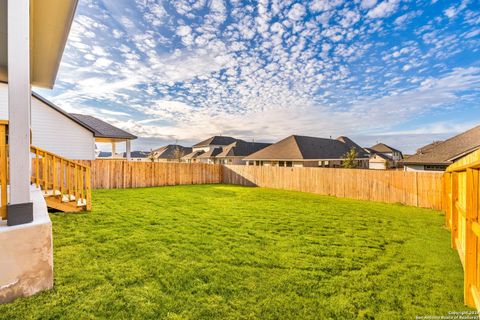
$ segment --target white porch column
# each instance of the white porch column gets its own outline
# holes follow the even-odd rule
[[[116,143],[114,142],[112,142],[112,153],[111,157],[114,158],[116,154]]]
[[[127,161],[130,161],[131,159],[131,140],[126,140],[126,157]]]
[[[9,125],[10,203],[8,210],[8,225],[15,225],[33,221],[33,208],[30,196],[30,179],[31,169],[30,146],[30,107],[31,97],[30,74],[30,41],[29,37],[30,27],[30,15],[29,0],[8,0],[8,91]]]

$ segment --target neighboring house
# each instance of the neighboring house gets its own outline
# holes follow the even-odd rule
[[[149,158],[150,153],[145,151],[132,151],[130,160],[133,161],[141,161],[146,162],[151,161]],[[114,154],[116,155],[113,158],[111,152],[108,152],[100,151],[97,156],[97,159],[106,160],[111,159],[126,158],[126,152]]]
[[[396,165],[392,158],[381,153],[371,153],[369,160],[369,169],[384,170],[395,168],[396,168]]]
[[[403,156],[402,152],[383,143],[379,143],[369,148],[365,148],[370,154],[369,165],[369,169],[389,169],[398,167],[398,161],[402,160]]]
[[[193,151],[192,153],[188,154],[181,158],[181,161],[189,163],[197,163],[201,161],[198,159],[198,155],[199,156],[206,152],[202,150],[198,150],[200,151]]]
[[[70,113],[69,115],[74,118],[92,131],[94,135],[94,141],[101,143],[110,143],[112,146],[112,154],[118,157],[116,150],[116,144],[126,142],[126,150],[125,157],[121,156],[120,158],[131,159],[131,140],[137,139],[137,137],[127,132],[93,116],[80,114]]]
[[[368,168],[369,154],[362,148],[350,139],[342,136],[335,139],[328,139],[322,138],[292,135],[282,140],[244,158],[248,165],[267,166],[296,167],[341,167],[343,163],[343,159],[349,150],[353,148],[357,151],[356,163],[358,168]]]
[[[271,145],[271,143],[266,143],[248,142],[241,140],[237,140],[237,141],[223,148],[221,152],[215,155],[216,163],[226,164],[241,165],[245,165],[246,161],[242,159],[250,155]]]
[[[185,156],[192,153],[192,148],[179,145],[169,144],[171,145],[164,146],[154,150],[150,154],[151,160],[159,162],[179,162]]]
[[[441,142],[435,142],[425,146],[417,150],[417,153],[401,161],[400,161],[404,166],[404,171],[434,171],[443,172],[447,167],[458,159],[480,148],[480,126],[477,126],[463,133]]]
[[[215,163],[215,156],[222,152],[223,148],[224,147],[233,143],[239,140],[232,137],[226,136],[213,136],[192,146],[192,152],[182,157],[182,161],[190,163],[200,162],[205,163]]]
[[[74,160],[91,160],[95,159],[95,142],[93,130],[76,119],[51,102],[33,92],[31,100],[31,123],[32,145],[54,153],[66,158]],[[0,82],[0,120],[8,120],[8,85]]]

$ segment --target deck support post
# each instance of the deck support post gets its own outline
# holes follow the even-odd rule
[[[9,127],[9,163],[10,201],[7,210],[7,225],[14,225],[23,224],[33,221],[33,207],[30,194],[31,161],[30,154],[30,130],[31,112],[30,108],[31,98],[30,71],[30,0],[8,0],[7,20],[8,28],[8,93]]]
[[[112,142],[112,151],[111,158],[115,158],[116,154],[116,142]]]
[[[126,160],[129,161],[131,160],[131,140],[126,140]]]

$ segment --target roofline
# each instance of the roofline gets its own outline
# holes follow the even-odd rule
[[[447,160],[449,161],[453,161],[468,154],[473,152],[479,149],[480,149],[480,145],[477,146],[472,148],[449,159]]]
[[[400,164],[407,165],[447,165],[447,166],[453,163],[454,162],[423,162],[415,161],[411,162],[399,161]]]
[[[94,137],[96,135],[95,134],[94,130],[65,111],[53,103],[37,93],[33,91],[32,92],[32,96],[50,107],[61,114],[65,116],[74,122],[88,130],[93,133]]]
[[[94,137],[101,138],[115,139],[124,140],[134,140],[138,138],[138,137],[122,129],[118,128],[117,129],[121,130],[132,136],[134,138],[130,138],[120,137],[122,138],[112,136],[104,135],[96,135],[96,130],[90,126],[89,126],[81,121],[82,120],[77,119],[77,121],[81,122],[84,126],[89,128],[93,133],[94,135]],[[106,123],[106,122],[102,120],[90,115],[86,115],[97,119],[102,121]],[[111,125],[112,127],[116,127],[110,124],[108,125]]]
[[[325,161],[346,160],[342,158],[325,159],[327,158],[319,159],[290,159],[282,158],[278,159],[252,158],[246,157],[242,159],[244,160],[248,160],[263,161]],[[355,158],[355,160],[369,160],[369,158]]]

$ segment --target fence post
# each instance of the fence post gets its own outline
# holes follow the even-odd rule
[[[7,168],[8,163],[7,154],[7,143],[6,139],[7,131],[6,123],[0,123],[0,187],[1,191],[0,192],[0,202],[1,200],[0,209],[0,219],[7,219],[7,204],[8,200],[7,189],[7,179],[8,175]]]
[[[466,195],[466,212],[465,245],[465,256],[464,289],[464,301],[466,305],[475,307],[475,300],[472,291],[476,289],[475,283],[477,270],[476,271],[477,259],[477,237],[472,229],[472,224],[478,222],[478,191],[479,193],[478,184],[478,170],[468,168],[466,174],[467,174]]]
[[[451,193],[451,242],[452,248],[456,249],[456,241],[458,230],[458,213],[456,205],[456,203],[458,199],[458,173],[454,172],[453,171],[451,182],[452,184]]]
[[[452,177],[452,173],[447,172],[444,174],[443,195],[443,204],[445,215],[445,225],[446,227],[451,229],[451,217],[452,213],[451,208],[451,193]]]

